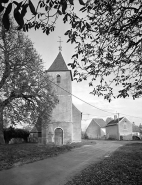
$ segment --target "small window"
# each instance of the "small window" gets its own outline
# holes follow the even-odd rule
[[[57,75],[57,83],[60,83],[61,81],[61,76],[59,75]]]

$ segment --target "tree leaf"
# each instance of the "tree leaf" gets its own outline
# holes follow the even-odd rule
[[[60,15],[62,15],[62,13],[58,8],[57,13]]]
[[[50,1],[49,5],[51,9],[53,7],[54,3],[53,1]]]
[[[18,30],[22,28],[24,24],[24,22],[23,17],[17,9],[18,8],[15,8],[14,13],[14,17],[19,26],[18,29]]]
[[[68,35],[70,31],[71,30],[69,30],[65,32],[64,35]]]
[[[4,9],[4,8],[0,3],[0,14]]]
[[[4,27],[6,30],[9,30],[10,26],[9,15],[4,13],[2,20]]]
[[[22,1],[19,3],[15,1],[12,2],[16,5],[17,5],[17,10],[19,10],[21,8],[23,1]]]
[[[20,4],[18,2],[14,1],[13,2],[14,4],[18,6]]]
[[[32,0],[29,0],[29,5],[30,9],[34,16],[35,15],[37,14],[37,13],[33,4],[31,1]]]
[[[65,14],[64,18],[63,19],[63,20],[65,24],[68,20],[68,14]]]
[[[89,24],[86,22],[87,29],[90,30],[91,28],[90,24]]]
[[[5,29],[9,30],[10,27],[9,14],[11,11],[12,7],[12,3],[9,3],[7,7],[3,16],[3,17],[2,21],[5,28]]]
[[[82,11],[83,12],[87,10],[86,7],[81,8],[79,11]]]
[[[22,7],[22,9],[21,14],[23,18],[27,12],[27,7],[30,5],[26,4]]]
[[[46,29],[46,34],[49,35],[49,28]]]
[[[67,41],[67,44],[70,40],[69,38]]]
[[[81,5],[85,5],[86,4],[82,1],[84,0],[79,0],[79,2]]]
[[[5,11],[5,14],[9,15],[10,11],[11,13],[12,7],[12,3],[9,3]]]
[[[109,2],[107,5],[108,12],[109,10],[110,16],[112,13],[112,9],[113,11],[111,4]]]
[[[129,0],[129,3],[133,3],[135,1],[133,0]]]
[[[67,8],[67,2],[65,0],[64,3],[62,5],[62,13],[65,14],[67,12],[65,12]]]
[[[71,5],[74,5],[73,1],[75,0],[68,0]]]
[[[1,0],[1,3],[8,3],[9,0]]]
[[[26,32],[27,31],[28,33],[28,24],[25,24],[23,27],[23,31]]]
[[[83,25],[81,29],[81,33],[84,31],[85,27],[85,25]]]

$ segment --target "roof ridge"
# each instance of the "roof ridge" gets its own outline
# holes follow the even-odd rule
[[[124,117],[119,117],[121,118],[114,119],[109,122],[108,122],[106,126],[111,125],[118,124],[120,120],[121,121]]]
[[[93,118],[93,122],[94,121],[102,128],[106,126],[106,123],[104,119],[102,118]],[[99,122],[99,121],[103,121],[104,122]]]

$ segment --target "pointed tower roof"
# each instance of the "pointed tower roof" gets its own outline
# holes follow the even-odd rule
[[[49,68],[48,71],[68,71],[67,65],[66,64],[61,53],[60,51],[56,58],[52,64]]]
[[[52,64],[47,71],[48,72],[63,71],[69,71],[71,76],[71,80],[73,81],[72,73],[71,70],[68,69],[66,64],[61,53],[62,52],[59,52],[56,58]]]

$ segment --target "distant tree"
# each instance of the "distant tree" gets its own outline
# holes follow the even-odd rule
[[[142,128],[142,124],[140,122],[139,128]]]
[[[109,116],[106,120],[106,124],[107,124],[112,120],[114,119],[110,117]]]
[[[0,143],[4,143],[3,132],[4,123],[8,123],[10,124],[23,122],[21,123],[36,123],[38,116],[42,114],[42,119],[44,119],[48,122],[52,110],[57,102],[57,98],[54,94],[51,84],[49,80],[49,76],[43,71],[42,61],[34,48],[32,43],[23,33],[16,30],[12,23],[10,28],[7,32],[3,26],[4,25],[0,25],[0,84]]]
[[[8,30],[10,26],[9,19],[9,15],[13,13],[19,29],[26,31],[32,28],[38,29],[42,29],[47,35],[55,29],[55,24],[59,16],[63,16],[63,23],[69,22],[72,28],[65,33],[69,38],[67,42],[76,43],[76,51],[73,56],[74,62],[70,63],[70,65],[74,71],[74,78],[79,82],[83,80],[90,79],[89,86],[94,86],[92,94],[100,96],[101,95],[110,102],[113,96],[114,98],[132,96],[134,99],[142,96],[142,91],[142,53],[142,7],[141,0],[97,0],[78,0],[80,6],[80,14],[75,14],[74,0],[50,0],[44,1],[42,0],[38,1],[37,5],[34,5],[31,0],[24,0],[20,2],[16,1],[2,0],[0,4],[0,11],[3,15],[3,25]],[[120,87],[120,91],[115,94],[113,90],[115,85]],[[31,15],[28,19],[26,16],[29,9],[31,12],[27,15]],[[98,84],[96,80],[100,80]]]
[[[133,122],[132,127],[132,131],[135,132],[140,132],[140,127],[138,126]]]
[[[139,128],[141,136],[142,134],[142,124],[140,122]]]

